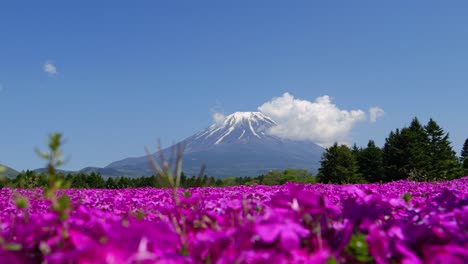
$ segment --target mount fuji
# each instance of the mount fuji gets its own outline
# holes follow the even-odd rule
[[[182,165],[184,173],[191,176],[198,174],[202,165],[206,165],[205,174],[220,178],[232,176],[256,176],[275,169],[283,170],[289,168],[307,169],[315,173],[319,166],[319,162],[324,149],[318,145],[308,141],[297,141],[281,138],[270,134],[269,130],[277,124],[274,120],[260,112],[237,112],[226,117],[222,122],[213,124],[204,130],[178,143],[185,146]],[[149,175],[153,173],[148,166],[148,156],[128,158],[110,164],[104,168],[120,171],[123,175],[134,176]],[[175,145],[163,150],[163,154],[168,158],[175,149]],[[156,158],[159,153],[155,153]]]

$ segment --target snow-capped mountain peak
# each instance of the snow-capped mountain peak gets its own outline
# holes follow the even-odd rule
[[[224,121],[222,126],[234,126],[243,125],[241,124],[245,122],[256,123],[262,123],[260,122],[268,123],[272,125],[276,125],[276,122],[272,120],[272,119],[260,112],[236,112],[226,117]]]
[[[223,123],[216,123],[200,133],[196,135],[196,139],[204,141],[212,141],[213,144],[219,144],[224,142],[241,141],[246,141],[253,138],[257,138],[260,139],[267,136],[268,129],[276,125],[276,122],[269,117],[260,112],[236,112],[225,117]]]

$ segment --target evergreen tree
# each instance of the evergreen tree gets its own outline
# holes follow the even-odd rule
[[[391,131],[389,135],[385,140],[382,156],[383,156],[384,170],[385,176],[383,181],[390,181],[403,179],[407,177],[404,168],[407,162],[407,158],[405,157],[404,148],[402,141],[402,137],[399,128],[394,131]]]
[[[90,187],[88,188],[104,188],[105,186],[105,182],[102,177],[99,173],[92,172],[86,176],[86,185]]]
[[[374,182],[378,182],[385,179],[384,178],[383,157],[382,150],[376,146],[374,140],[369,140],[367,148],[361,149],[357,152],[353,151],[359,166],[359,172],[367,182],[373,183]]]
[[[106,180],[105,187],[105,188],[110,189],[115,189],[117,187],[115,182],[113,178],[111,177],[110,177]]]
[[[352,148],[352,150],[351,148],[352,152],[356,159],[358,158],[358,157],[361,153],[363,149],[358,147],[356,143],[355,143]]]
[[[38,182],[37,180],[38,187],[42,187],[43,188],[47,187],[49,183],[48,178],[48,176],[44,173],[40,173],[38,176]],[[66,181],[69,182],[69,180]]]
[[[431,118],[425,128],[425,130],[428,136],[428,150],[429,162],[427,172],[428,180],[445,180],[457,178],[461,176],[462,170],[455,152],[452,148],[449,139],[449,134],[444,132],[444,130]]]
[[[180,181],[180,185],[185,188],[188,187],[187,182],[187,176],[183,173],[185,172],[181,172]]]
[[[220,179],[216,179],[216,180],[214,185],[218,187],[221,187],[223,185],[223,181]]]
[[[71,179],[71,187],[74,188],[90,188],[86,183],[86,179],[87,175],[83,173],[77,173],[79,174],[75,174]]]
[[[358,165],[351,149],[345,145],[338,146],[336,142],[335,144],[326,150],[322,157],[321,163],[321,167],[319,169],[318,181],[324,183],[335,183],[339,184],[344,183],[360,183],[365,181],[358,172]]]
[[[117,184],[116,182],[117,188],[128,188],[130,187],[130,183],[128,179],[125,177],[120,177],[117,182]]]
[[[407,137],[408,146],[407,150],[409,154],[408,159],[408,167],[407,169],[408,177],[417,180],[427,180],[427,169],[430,163],[430,159],[428,153],[428,136],[423,126],[422,126],[417,118],[414,118],[410,125],[408,129],[401,132]]]
[[[429,149],[428,136],[424,128],[420,123],[418,119],[414,118],[409,127],[406,127],[400,130],[392,131],[387,139],[383,149],[383,159],[385,174],[385,181],[391,181],[405,179],[409,178],[415,180],[427,180],[427,169],[430,162],[428,151]]]
[[[466,175],[468,175],[468,138],[467,138],[464,143],[463,148],[461,152],[461,158],[463,170],[463,174]]]
[[[468,156],[468,138],[467,138],[464,143],[463,148],[461,152],[461,155],[462,159],[466,159]]]

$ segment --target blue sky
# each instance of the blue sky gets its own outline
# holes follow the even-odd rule
[[[312,102],[327,94],[339,110],[367,110],[375,105],[385,110],[385,114],[374,123],[366,121],[356,122],[346,136],[361,146],[372,138],[381,146],[390,131],[408,124],[415,115],[424,123],[432,116],[449,133],[457,154],[468,135],[465,104],[468,98],[468,3],[461,1],[446,2],[436,1],[288,1],[165,1],[121,1],[81,1],[72,4],[61,1],[44,1],[22,4],[18,0],[0,4],[0,162],[17,169],[36,168],[45,165],[34,153],[35,146],[44,150],[48,132],[62,132],[67,140],[64,147],[65,155],[70,159],[65,169],[79,169],[86,166],[101,166],[126,157],[144,155],[144,145],[154,149],[158,138],[165,146],[189,136],[211,124],[214,109],[229,114],[236,111],[257,111],[258,107],[287,92],[295,98]]]

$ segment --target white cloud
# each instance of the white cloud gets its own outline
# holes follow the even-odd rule
[[[375,123],[379,117],[383,116],[385,113],[385,112],[382,108],[378,107],[373,107],[369,109],[370,121],[370,122]]]
[[[224,114],[219,112],[214,112],[212,116],[213,120],[214,123],[219,126],[220,125],[222,125],[225,119],[226,118]]]
[[[43,67],[43,71],[49,75],[50,76],[54,76],[59,73],[58,72],[57,69],[55,65],[52,61],[48,61],[44,63]]]
[[[258,110],[270,117],[278,123],[278,126],[273,127],[269,132],[274,135],[284,138],[296,140],[310,140],[324,147],[328,147],[335,142],[346,143],[349,139],[348,134],[357,122],[366,120],[367,116],[365,112],[361,110],[342,110],[332,103],[330,97],[326,95],[317,98],[313,101],[303,100],[294,98],[291,94],[285,93],[280,97],[276,97],[260,106]]]
[[[213,122],[217,125],[222,125],[226,117],[223,113],[223,108],[221,102],[218,100],[216,100],[216,104],[209,110],[212,112],[212,116]]]

